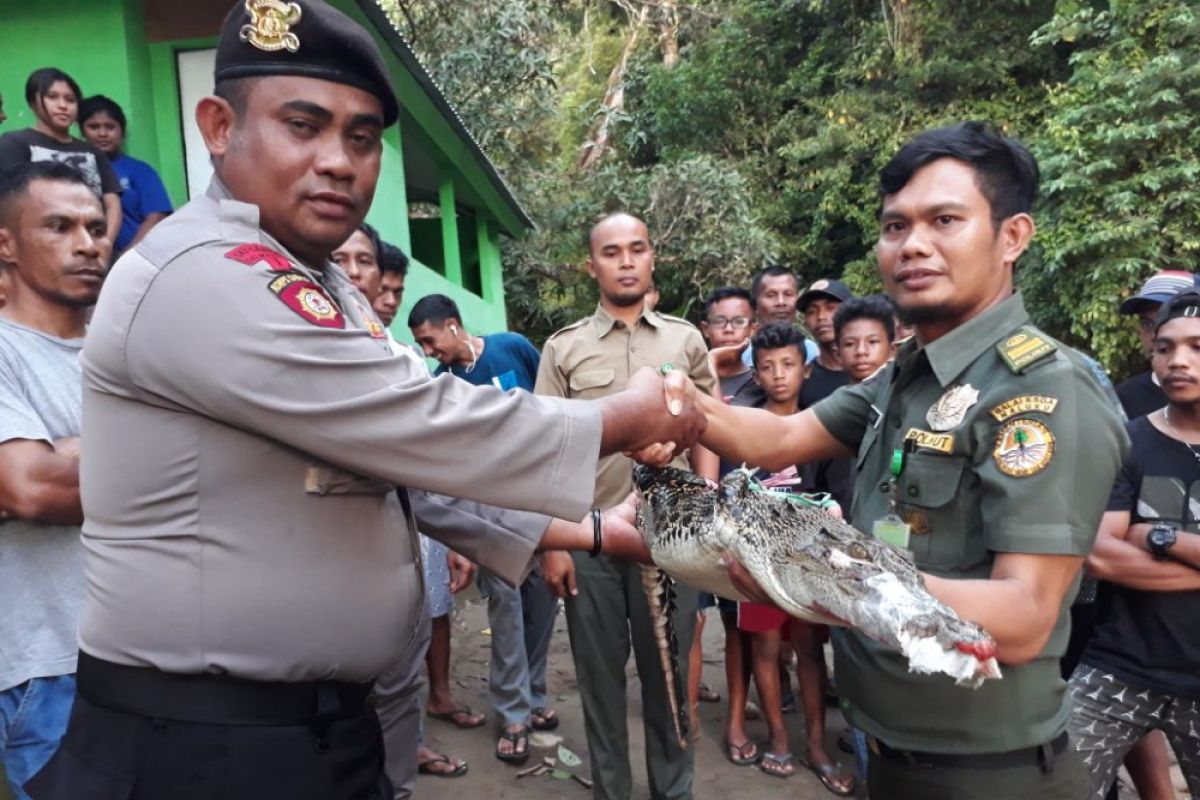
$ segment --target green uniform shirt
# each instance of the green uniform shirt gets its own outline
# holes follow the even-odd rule
[[[894,451],[913,438],[898,484],[899,514],[913,527],[909,546],[920,569],[945,578],[988,578],[997,552],[1085,555],[1090,551],[1111,486],[1129,443],[1121,424],[1080,355],[1032,328],[1019,293],[922,348],[913,340],[902,347],[894,363],[865,383],[841,389],[813,410],[834,437],[857,450],[853,524],[868,533],[888,511],[890,467]],[[850,721],[894,748],[929,752],[980,753],[1001,752],[1048,742],[1065,729],[1071,703],[1058,668],[1067,643],[1072,589],[1063,602],[1055,629],[1040,656],[1024,666],[1002,665],[1004,676],[973,690],[956,686],[949,676],[909,674],[905,657],[853,631],[838,639],[836,668],[839,689],[851,704]]]

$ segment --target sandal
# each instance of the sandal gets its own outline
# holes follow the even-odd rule
[[[724,743],[726,752],[726,757],[731,763],[737,766],[747,766],[752,765],[758,762],[759,756],[756,743],[752,740],[748,739],[740,745],[734,745],[727,738]]]
[[[555,711],[545,707],[539,707],[531,709],[531,719],[530,726],[533,730],[542,731],[551,731],[558,728],[560,721]]]
[[[805,761],[801,764],[813,773],[821,782],[825,789],[837,796],[853,796],[856,788],[856,781],[853,775],[844,775],[840,764],[829,764],[819,765]],[[849,782],[838,785],[837,781],[845,781]]]
[[[767,751],[763,754],[758,766],[761,771],[770,776],[785,779],[791,777],[796,771],[796,757],[790,752],[780,754]]]
[[[699,685],[697,697],[700,702],[719,702],[721,699],[721,695],[706,684],[702,682]]]
[[[495,753],[496,758],[505,762],[518,764],[526,762],[530,755],[529,736],[530,730],[526,725],[521,725],[515,730],[501,730]],[[512,746],[511,752],[502,752],[499,745],[503,742],[509,742]]]
[[[453,760],[444,754],[418,763],[418,773],[422,775],[428,775],[445,778],[458,778],[468,773],[468,762]],[[449,770],[434,768],[438,764],[444,764],[450,766]]]
[[[463,729],[473,729],[483,726],[486,722],[486,717],[482,715],[477,715],[473,713],[469,706],[463,706],[446,712],[426,711],[426,716],[431,719],[448,722],[458,728]]]

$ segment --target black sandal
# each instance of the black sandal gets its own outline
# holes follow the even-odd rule
[[[527,726],[522,725],[516,730],[501,730],[495,753],[496,758],[507,763],[521,764],[528,760],[530,753],[529,737],[530,731]],[[507,753],[500,751],[500,743],[506,741],[512,744],[512,752]],[[524,741],[523,749],[519,746]]]
[[[531,709],[531,720],[530,725],[534,730],[541,731],[552,731],[558,728],[560,721],[555,711],[544,707],[540,707]]]

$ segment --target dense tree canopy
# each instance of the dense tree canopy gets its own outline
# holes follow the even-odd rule
[[[596,297],[582,270],[587,225],[605,211],[622,207],[646,217],[659,254],[657,275],[668,307],[685,313],[716,283],[745,280],[755,268],[775,260],[811,278],[843,275],[859,291],[878,287],[871,250],[876,237],[877,171],[903,141],[923,128],[968,119],[989,119],[1026,142],[1039,158],[1043,175],[1036,246],[1022,261],[1017,277],[1038,320],[1054,334],[1090,350],[1119,375],[1139,365],[1130,326],[1115,317],[1116,304],[1157,268],[1200,270],[1200,12],[1190,0],[731,0],[475,0],[468,15],[457,0],[383,0],[395,20],[531,211],[540,230],[505,250],[512,324],[537,339],[591,309]]]

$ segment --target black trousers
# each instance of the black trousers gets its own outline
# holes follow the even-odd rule
[[[65,739],[53,759],[24,787],[34,800],[288,800],[392,800],[392,790],[383,770],[384,759],[380,727],[374,712],[366,703],[346,717],[331,719],[321,727],[320,742],[310,725],[229,725],[174,721],[104,708],[77,694]]]

